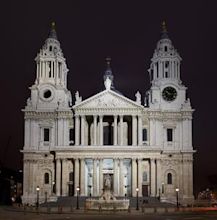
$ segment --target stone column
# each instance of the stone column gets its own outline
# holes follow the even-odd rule
[[[137,168],[136,159],[134,158],[132,158],[132,196],[135,197],[136,197],[136,193],[137,181]]]
[[[102,194],[103,190],[103,159],[100,159],[99,162],[99,196]]]
[[[156,186],[157,193],[156,191],[157,196],[161,196],[159,194],[161,191],[162,186],[162,182],[163,182],[161,178],[161,161],[162,160],[158,159],[156,161],[156,172],[157,172],[156,174],[157,180],[156,184],[157,188]]]
[[[94,115],[93,118],[94,120],[93,125],[94,123],[93,132],[93,138],[94,140],[93,141],[94,145],[97,145],[97,115]]]
[[[93,159],[93,196],[97,196],[97,160],[95,159]]]
[[[60,184],[61,182],[61,164],[60,159],[56,159],[56,195],[59,196],[60,196],[61,188],[60,190],[61,186]]]
[[[138,159],[137,162],[138,160],[138,183],[137,188],[138,186],[139,192],[138,193],[139,197],[142,197],[142,175],[143,177],[142,172],[142,159]]]
[[[137,145],[137,119],[135,115],[133,115],[132,118],[132,145],[135,146]]]
[[[68,196],[68,184],[69,178],[68,165],[68,161],[67,159],[63,159],[62,162],[62,195],[64,196]]]
[[[117,196],[119,191],[118,188],[118,161],[115,157],[113,160],[114,170],[114,176],[113,185],[114,191],[114,195]]]
[[[77,196],[77,192],[76,189],[79,185],[79,175],[80,177],[79,172],[79,159],[77,158],[75,159],[74,160],[74,196]]]
[[[155,165],[155,159],[150,159],[151,173],[151,196],[155,197],[156,195],[156,181],[155,183],[156,178]]]
[[[142,120],[141,116],[138,116],[138,145],[141,146],[142,144]]]
[[[99,128],[100,131],[99,137],[100,136],[99,138],[101,147],[103,144],[103,117],[101,114],[99,117],[99,124],[100,130]]]
[[[84,158],[81,158],[80,161],[80,194],[81,196],[85,196],[85,162]]]
[[[84,141],[85,137],[85,118],[83,117],[86,117],[82,115],[81,118],[81,145],[84,146],[85,140]]]
[[[123,189],[124,185],[123,180],[123,159],[120,159],[119,162],[119,196],[124,196],[123,193]]]
[[[120,145],[123,145],[123,115],[118,116],[120,117]]]
[[[76,115],[75,118],[75,145],[80,145],[80,119],[79,115]]]
[[[114,121],[113,134],[113,140],[114,138],[113,144],[116,145],[117,145],[117,115],[114,115]]]

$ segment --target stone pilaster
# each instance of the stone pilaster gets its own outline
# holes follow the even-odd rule
[[[103,190],[103,159],[100,159],[99,162],[99,196],[102,194]]]
[[[84,158],[81,158],[80,161],[80,195],[83,196],[85,195],[85,162]]]
[[[119,137],[120,141],[120,145],[123,145],[123,115],[118,116],[120,117],[120,123],[119,121],[120,125],[120,133],[119,131],[120,135],[120,139]]]
[[[141,116],[138,116],[138,145],[141,146],[142,144],[142,120]]]
[[[135,146],[137,145],[137,120],[136,116],[133,115],[132,118],[132,145]]]
[[[136,160],[134,157],[132,160],[132,196],[135,197],[136,195],[137,180],[137,167]]]
[[[157,190],[156,194],[158,195],[156,196],[160,196],[160,194],[162,186],[162,182],[163,182],[161,178],[162,174],[161,173],[161,161],[162,160],[158,159],[156,161],[156,173],[157,171],[156,175],[157,179],[157,183],[156,186],[157,184],[157,189],[155,190]]]
[[[93,196],[97,196],[97,160],[95,159],[93,159]]]
[[[74,196],[78,195],[77,194],[76,188],[79,186],[80,186],[79,183],[79,175],[80,177],[79,172],[79,159],[75,158],[77,159],[74,159]]]
[[[84,146],[85,140],[85,116],[82,115],[81,118],[81,145]]]
[[[118,189],[118,161],[115,157],[113,160],[114,170],[114,179],[113,183],[114,191],[115,196],[118,195],[119,190]]]
[[[99,127],[100,133],[99,131],[100,135],[99,133],[100,138],[99,136],[100,144],[101,145],[103,145],[103,117],[101,114],[99,117]]]
[[[61,192],[61,163],[60,159],[56,159],[56,195],[59,196],[60,196]]]
[[[142,172],[142,160],[140,159],[137,160],[138,164],[138,186],[137,186],[139,190],[138,194],[140,198],[142,195],[142,175],[143,177]]]
[[[120,196],[124,196],[123,193],[124,188],[123,179],[123,159],[120,159],[119,162],[119,194]]]
[[[113,129],[114,127],[113,132],[113,137],[114,139],[113,144],[116,145],[117,145],[117,115],[114,115],[114,125]]]
[[[97,145],[97,115],[94,115],[93,118],[94,119],[93,126],[94,124],[93,129],[93,144],[96,145]]]
[[[63,159],[62,162],[62,195],[64,196],[68,196],[68,184],[69,178],[68,165],[68,161],[67,159]]]
[[[75,117],[75,145],[80,145],[80,118],[77,114]]]
[[[155,164],[155,159],[150,159],[151,174],[151,196],[155,197],[156,195],[156,174],[155,169],[156,171]]]

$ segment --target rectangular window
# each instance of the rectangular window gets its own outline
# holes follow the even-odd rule
[[[44,128],[44,140],[45,142],[49,142],[50,140],[50,129],[48,128]]]
[[[71,128],[69,130],[69,141],[70,145],[73,145],[74,144],[75,134],[74,130],[75,129]]]
[[[173,129],[169,128],[167,130],[167,141],[171,141],[169,142],[173,141]]]
[[[147,141],[147,129],[143,129],[143,140],[144,142]]]

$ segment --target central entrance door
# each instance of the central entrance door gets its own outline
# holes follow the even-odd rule
[[[142,193],[143,197],[148,197],[148,185],[142,185]]]

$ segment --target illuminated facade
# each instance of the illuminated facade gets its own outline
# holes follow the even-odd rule
[[[180,66],[181,58],[173,46],[164,25],[161,37],[154,52],[149,71],[151,82],[151,88],[144,96],[144,103],[139,92],[135,94],[135,100],[131,100],[115,89],[113,73],[110,64],[110,59],[107,59],[107,66],[104,76],[105,90],[93,96],[83,100],[77,91],[75,95],[75,103],[72,103],[71,93],[67,88],[67,77],[68,69],[56,33],[53,25],[49,36],[36,58],[36,82],[30,87],[31,95],[24,110],[25,118],[25,141],[23,150],[24,160],[24,179],[23,202],[31,204],[36,202],[36,187],[40,186],[40,201],[54,201],[59,197],[76,195],[76,187],[80,187],[80,196],[100,196],[103,192],[105,175],[110,178],[113,191],[115,196],[136,197],[136,187],[140,197],[160,197],[162,201],[175,201],[176,194],[175,189],[179,188],[180,201],[185,203],[193,200],[193,162],[192,129],[192,110],[189,98],[186,98],[186,88],[180,80]]]

